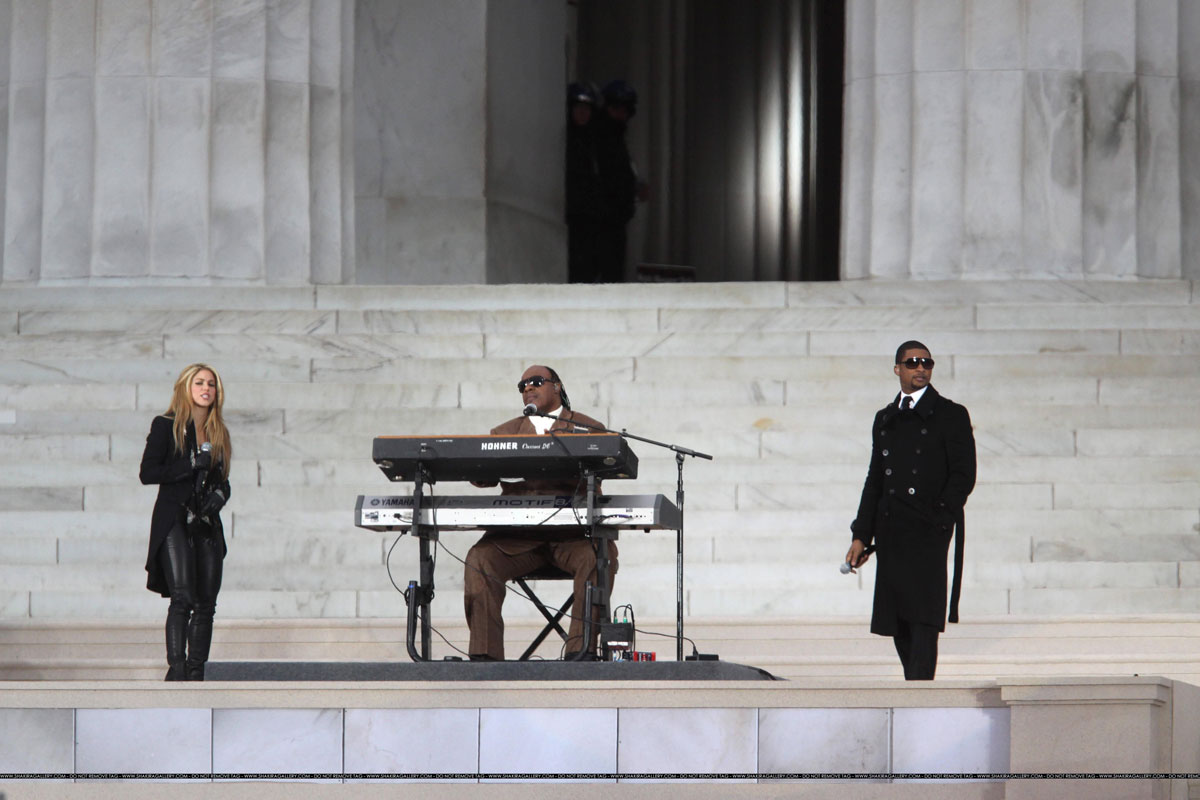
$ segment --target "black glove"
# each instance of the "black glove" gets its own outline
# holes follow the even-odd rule
[[[226,503],[226,499],[218,491],[213,491],[208,493],[200,505],[198,515],[202,517],[213,518],[216,516]]]
[[[212,457],[211,452],[205,451],[199,451],[194,457],[192,465],[194,471],[205,470],[209,470],[212,465]]]

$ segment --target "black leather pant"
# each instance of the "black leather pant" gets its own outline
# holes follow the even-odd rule
[[[194,524],[190,533],[181,521],[177,521],[168,534],[159,554],[170,594],[170,601],[165,626],[167,661],[179,679],[185,671],[188,679],[202,679],[204,666],[209,654],[217,594],[221,586],[223,562],[222,541],[206,524]]]

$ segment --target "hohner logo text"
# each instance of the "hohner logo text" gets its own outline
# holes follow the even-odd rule
[[[483,442],[480,447],[484,450],[517,450],[517,442]]]

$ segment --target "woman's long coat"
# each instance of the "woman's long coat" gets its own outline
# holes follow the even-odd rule
[[[158,555],[158,550],[195,491],[191,454],[196,450],[195,426],[189,421],[186,430],[186,441],[183,454],[175,451],[173,433],[174,418],[160,414],[153,419],[140,466],[139,476],[142,484],[159,484],[159,490],[153,511],[146,567],[148,573],[147,588],[168,598],[169,593]],[[227,500],[231,493],[228,481],[221,476],[221,472],[215,463],[204,484],[207,489],[218,488]],[[223,555],[225,548],[222,525],[218,514],[212,519],[214,534],[221,537]]]

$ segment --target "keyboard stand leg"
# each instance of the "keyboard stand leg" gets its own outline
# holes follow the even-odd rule
[[[588,472],[587,477],[587,516],[590,532],[596,551],[596,563],[597,585],[588,584],[585,594],[585,602],[581,648],[573,660],[582,660],[588,655],[596,656],[594,646],[590,650],[588,646],[592,640],[596,626],[594,618],[596,609],[599,609],[601,616],[607,620],[609,613],[609,587],[611,583],[609,576],[608,539],[615,538],[617,531],[613,528],[606,528],[596,523],[596,479],[594,473]]]
[[[424,467],[418,462],[413,494],[413,514],[411,532],[420,542],[419,566],[420,572],[419,583],[410,581],[407,595],[408,613],[407,617],[406,648],[412,661],[430,661],[431,633],[430,605],[434,595],[434,562],[431,552],[431,543],[436,542],[438,531],[435,526],[420,525],[422,489],[428,478]],[[418,609],[420,618],[421,636],[421,647],[418,653],[415,644],[415,638]]]

